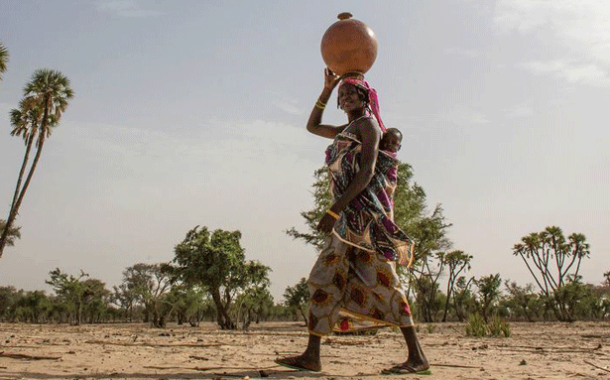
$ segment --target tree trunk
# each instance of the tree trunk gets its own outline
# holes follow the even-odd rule
[[[308,319],[303,310],[300,306],[299,308],[298,308],[304,320],[306,326],[308,326]]]
[[[217,309],[217,320],[222,330],[226,330],[224,329],[232,330],[236,328],[236,326],[229,316],[225,307],[222,303],[220,293],[218,289],[216,289],[210,293],[212,293],[212,297]]]
[[[448,311],[450,300],[451,292],[449,291],[448,290],[447,295],[444,310],[443,319],[442,317],[442,322],[446,322]]]
[[[45,130],[47,126],[47,123],[49,107],[45,104],[45,108],[41,127],[39,131],[39,140],[35,157],[23,187],[16,202],[11,208],[12,212],[9,214],[9,218],[6,222],[5,230],[0,238],[0,257],[1,259],[5,247],[8,236],[8,232],[12,226],[15,219],[18,213],[19,208],[23,200],[23,198],[28,188],[38,163],[45,140]],[[45,103],[48,103],[50,99],[46,99]]]
[[[7,223],[0,237],[0,258],[2,255],[3,249],[8,241],[8,237],[9,231],[12,226],[12,222],[15,218],[16,214],[15,206],[20,190],[23,177],[27,163],[29,159],[29,156],[34,139],[35,135],[33,132],[29,137],[27,143],[26,150],[20,171],[14,195],[12,200],[8,218]],[[11,224],[9,224],[9,220],[11,220]]]

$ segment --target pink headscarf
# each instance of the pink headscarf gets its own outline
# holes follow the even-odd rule
[[[379,102],[376,90],[370,86],[370,85],[363,77],[359,76],[349,76],[344,78],[343,78],[339,86],[340,87],[346,84],[351,84],[362,88],[368,90],[369,103],[371,110],[379,125],[382,132],[385,133],[386,129],[380,115]]]

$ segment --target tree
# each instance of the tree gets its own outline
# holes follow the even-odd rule
[[[515,282],[509,282],[508,280],[504,282],[510,298],[508,300],[508,304],[517,312],[525,317],[528,322],[533,322],[540,306],[539,304],[537,295],[533,291],[534,288],[532,284],[528,284],[523,287],[518,286]]]
[[[454,298],[454,303],[453,301],[456,316],[460,322],[465,321],[467,316],[471,311],[475,309],[476,305],[475,298],[471,290],[471,286],[475,279],[472,276],[468,281],[464,276],[460,276],[457,280],[455,285]]]
[[[42,316],[46,314],[46,312],[50,307],[50,303],[46,294],[42,291],[31,291],[21,295],[21,296],[17,301],[15,306],[20,310],[20,315],[24,322],[39,323]]]
[[[21,236],[20,231],[20,227],[11,227],[7,234],[7,238],[6,245],[8,246],[12,246],[14,245],[15,239],[19,239]],[[2,219],[0,219],[0,233],[1,235],[6,227],[6,221]]]
[[[430,266],[425,266],[424,269],[429,272],[419,271],[412,279],[413,288],[415,291],[416,296],[415,303],[416,309],[420,316],[420,320],[427,322],[434,322],[437,314],[442,306],[444,300],[441,300],[442,295],[439,290],[439,285],[438,281],[442,269],[432,270]],[[429,264],[428,259],[424,263]]]
[[[0,41],[0,80],[2,80],[2,74],[6,72],[9,59],[9,54],[7,49]]]
[[[100,323],[105,316],[109,305],[111,292],[106,287],[104,282],[98,279],[86,279],[83,283],[85,290],[82,301],[83,301],[83,316],[88,323]]]
[[[164,264],[151,264],[139,263],[127,268],[123,273],[123,282],[141,304],[145,307],[146,321],[150,321],[154,327],[165,327],[166,319],[167,315],[171,312],[171,306],[169,309],[165,295],[170,291],[171,285],[171,278],[169,274],[165,269]]]
[[[129,288],[129,285],[124,282],[121,284],[113,287],[113,291],[111,295],[110,300],[113,304],[117,305],[124,313],[123,315],[129,322],[133,322],[133,314],[134,308],[137,303],[137,295],[133,289]]]
[[[456,250],[445,254],[446,253],[440,254],[440,259],[448,268],[449,272],[449,276],[447,284],[447,288],[446,299],[443,318],[442,321],[446,322],[450,302],[450,298],[454,290],[456,282],[460,273],[464,270],[471,270],[470,261],[472,260],[472,256],[464,253],[463,251]]]
[[[574,233],[565,238],[561,229],[555,226],[551,226],[539,233],[533,233],[522,238],[521,243],[514,245],[513,254],[522,258],[536,283],[546,297],[554,299],[553,311],[559,321],[572,321],[573,317],[567,302],[568,298],[560,296],[558,291],[579,277],[579,271],[582,259],[590,257],[589,246],[583,234]]]
[[[306,278],[302,278],[299,282],[292,287],[288,286],[284,293],[285,305],[292,309],[299,312],[307,326],[308,320],[306,315],[306,311],[308,306],[309,298],[309,291]]]
[[[313,194],[314,200],[314,208],[308,211],[302,211],[301,215],[304,219],[309,231],[304,233],[297,231],[294,226],[285,232],[295,239],[299,239],[304,240],[307,244],[311,244],[318,250],[322,249],[326,235],[320,232],[316,228],[317,224],[324,214],[332,205],[332,198],[330,192],[330,187],[328,168],[322,167],[314,172]]]
[[[494,304],[498,299],[500,295],[500,287],[502,283],[499,273],[494,275],[482,276],[479,280],[475,279],[474,282],[478,289],[478,299],[476,303],[478,309],[487,324],[490,318]]]
[[[83,299],[87,290],[83,278],[90,276],[81,270],[81,274],[77,277],[63,273],[58,267],[56,269],[50,272],[50,280],[44,281],[48,284],[52,286],[59,300],[65,304],[70,314],[69,319],[71,324],[78,325],[82,322],[82,317]]]
[[[16,289],[12,286],[6,286],[4,287],[0,287],[0,322],[4,322],[10,320],[15,307],[15,304],[18,298],[18,293]]]
[[[237,322],[241,322],[242,329],[247,330],[252,322],[258,323],[267,316],[273,306],[273,298],[269,291],[268,287],[269,283],[265,283],[247,289],[236,297],[235,306],[235,319]]]
[[[431,322],[435,320],[437,312],[442,305],[439,301],[439,281],[444,269],[445,263],[442,258],[447,250],[451,247],[451,243],[446,236],[447,230],[452,225],[446,222],[441,205],[437,205],[431,215],[425,215],[426,207],[418,207],[420,214],[406,219],[407,213],[403,218],[402,225],[400,219],[396,219],[399,226],[403,226],[408,235],[414,239],[416,243],[413,251],[414,257],[413,265],[408,275],[404,274],[404,271],[399,269],[399,274],[406,275],[409,281],[409,289],[414,288],[418,309],[424,321]],[[418,194],[423,194],[423,190],[419,190]],[[447,303],[445,298],[442,303]]]
[[[19,176],[18,183],[6,223],[6,227],[0,236],[0,258],[8,241],[8,233],[11,229],[15,220],[40,158],[45,141],[50,135],[53,127],[57,126],[62,115],[68,105],[68,100],[73,98],[74,94],[67,77],[55,70],[42,69],[35,72],[31,81],[27,83],[24,89],[24,98],[20,103],[20,110],[16,110],[25,118],[30,112],[41,116],[37,121],[36,127],[31,127],[32,131],[20,134],[26,139],[26,146],[28,141],[36,136],[36,154],[22,188],[20,184],[23,174]],[[18,129],[24,128],[21,124],[23,117],[14,127]],[[26,153],[24,157],[24,164],[28,163],[26,157],[29,153],[26,148]],[[26,170],[22,164],[22,173]],[[28,115],[26,120],[31,120]]]
[[[177,321],[178,325],[182,325],[183,323],[188,321],[191,326],[194,327],[198,326],[199,319],[197,317],[197,312],[204,304],[203,292],[198,288],[194,286],[189,286],[182,284],[174,284],[167,296],[167,301],[172,305]]]
[[[175,247],[174,265],[170,267],[174,277],[187,284],[200,286],[210,294],[216,307],[217,321],[221,329],[234,329],[238,327],[230,314],[230,310],[235,297],[250,288],[254,288],[268,282],[268,276],[269,268],[255,261],[246,261],[245,256],[245,250],[240,246],[241,233],[237,231],[226,231],[218,229],[210,233],[207,227],[200,228],[198,226],[187,232],[185,239]]]

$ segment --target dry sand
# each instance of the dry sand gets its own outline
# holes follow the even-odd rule
[[[142,324],[117,324],[70,326],[51,325],[0,324],[0,379],[213,379],[260,378],[266,375],[271,379],[357,379],[368,380],[393,378],[380,375],[381,370],[404,360],[406,349],[400,333],[386,328],[371,336],[333,336],[323,339],[322,352],[323,371],[319,373],[297,372],[274,365],[274,358],[300,353],[307,343],[307,335],[301,323],[263,323],[255,326],[248,332],[222,332],[210,323],[203,323],[199,328],[171,325],[166,329],[154,329]],[[581,322],[571,324],[559,323],[511,323],[511,338],[471,338],[465,336],[463,324],[420,325],[419,334],[422,345],[432,366],[432,376],[409,375],[400,377],[419,379],[610,379],[610,323]]]

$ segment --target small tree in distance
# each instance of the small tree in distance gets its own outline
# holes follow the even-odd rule
[[[539,233],[532,233],[522,238],[521,243],[514,245],[513,254],[522,258],[539,288],[546,297],[554,300],[552,307],[557,319],[561,321],[573,321],[573,316],[569,307],[564,287],[575,281],[579,278],[579,271],[582,259],[590,257],[589,246],[583,234],[574,233],[565,238],[560,227],[552,226]]]
[[[168,269],[176,279],[190,285],[199,285],[210,294],[216,307],[217,321],[221,329],[236,329],[238,325],[231,314],[231,308],[236,297],[249,289],[259,287],[269,283],[268,276],[269,268],[256,261],[246,261],[245,256],[245,250],[240,246],[241,232],[237,231],[226,231],[218,229],[210,233],[207,227],[200,228],[198,226],[187,232],[185,239],[175,247],[174,265],[169,265]]]
[[[443,261],[448,268],[449,274],[447,285],[446,299],[443,318],[442,321],[446,322],[451,296],[455,288],[455,284],[461,272],[465,270],[470,270],[471,267],[470,262],[472,260],[472,256],[464,253],[465,252],[457,250],[447,253],[440,254],[440,260]]]
[[[306,278],[302,278],[299,282],[292,287],[288,286],[285,291],[284,296],[285,301],[286,299],[286,306],[295,310],[299,312],[307,326],[308,320],[306,314],[307,309],[309,300],[309,292]]]

